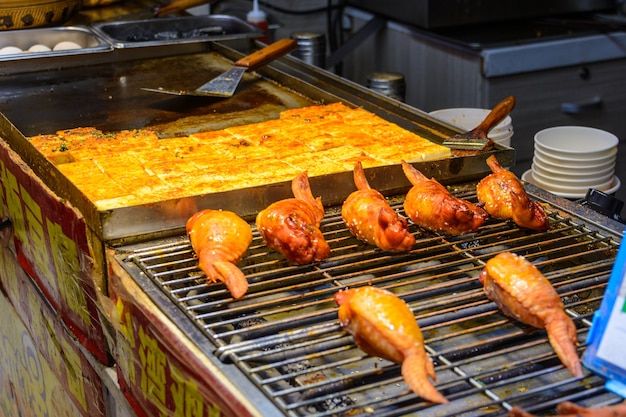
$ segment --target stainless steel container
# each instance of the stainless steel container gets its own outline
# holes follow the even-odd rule
[[[405,95],[406,87],[404,75],[396,72],[374,72],[367,75],[367,87],[382,94],[403,102],[405,101]]]
[[[309,32],[296,32],[291,34],[291,38],[297,41],[298,48],[290,54],[300,59],[309,64],[324,68],[326,59],[326,38],[323,33]]]
[[[237,39],[247,39],[256,37],[261,33],[257,28],[236,17],[218,14],[206,16],[191,16],[109,22],[94,23],[92,27],[116,48],[142,48],[167,44],[184,44],[213,41],[223,41]]]

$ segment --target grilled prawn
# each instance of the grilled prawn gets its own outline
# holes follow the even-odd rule
[[[536,267],[524,258],[509,252],[502,252],[489,260],[479,276],[487,297],[496,303],[503,312],[510,317],[537,328],[545,328],[551,345],[562,362],[573,376],[578,377],[584,375],[576,347],[578,343],[575,325],[570,317],[565,313],[563,303],[551,284]]]
[[[483,209],[468,201],[453,196],[447,189],[434,179],[429,179],[411,165],[402,160],[403,171],[413,186],[406,195],[404,207],[406,213],[414,223],[422,227],[433,231],[446,233],[452,235],[458,235],[476,231],[489,216]]]
[[[624,402],[615,405],[592,408],[588,408],[580,406],[568,401],[560,403],[557,407],[557,416],[566,417],[626,417],[626,403]],[[509,417],[535,417],[535,416],[522,410],[520,407],[513,407],[508,414]]]
[[[320,198],[314,198],[310,188],[307,173],[303,172],[294,178],[292,182],[292,191],[295,198],[279,200],[257,214],[256,224],[267,245],[281,254],[290,261],[298,265],[302,265],[322,261],[330,255],[330,248],[319,228],[324,214],[324,209]]]
[[[512,219],[518,226],[539,231],[546,231],[549,227],[548,217],[540,204],[530,199],[516,175],[502,167],[495,156],[491,154],[486,161],[493,173],[481,180],[477,185],[477,196],[479,201],[484,208],[492,217],[505,220]]]
[[[395,212],[381,193],[371,188],[367,180],[361,162],[356,163],[353,174],[357,190],[349,195],[342,205],[342,217],[349,229],[358,239],[370,244],[377,246],[381,249],[385,250],[401,252],[410,250],[415,242],[415,237],[409,233],[406,219]]]
[[[240,298],[247,292],[248,283],[242,271],[235,265],[241,258],[247,250],[252,240],[252,232],[249,224],[234,213],[229,211],[205,209],[196,213],[185,223],[188,236],[199,260],[199,266],[206,275],[207,283],[223,282],[234,298]]]
[[[389,291],[370,286],[338,291],[333,298],[339,306],[339,320],[343,328],[352,335],[358,347],[369,355],[380,357],[401,365],[402,376],[411,390],[421,397],[432,402],[445,404],[449,401],[433,386],[429,378],[436,381],[434,366],[424,349],[424,343],[422,334],[413,314],[404,301]]]

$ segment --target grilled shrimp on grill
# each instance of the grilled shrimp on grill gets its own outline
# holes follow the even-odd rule
[[[335,293],[334,299],[339,306],[339,320],[343,328],[352,335],[357,346],[367,354],[385,359],[401,365],[401,372],[405,381],[411,390],[421,397],[432,402],[444,404],[449,402],[433,385],[429,379],[437,381],[433,364],[425,352],[423,336],[412,312],[404,301],[389,291],[370,286],[344,290]]]
[[[281,254],[294,264],[301,265],[322,261],[330,255],[330,248],[319,228],[324,214],[324,209],[320,198],[314,198],[310,188],[307,173],[303,172],[294,178],[292,182],[292,191],[295,198],[279,200],[257,214],[256,224],[267,245]]]
[[[432,231],[446,233],[452,235],[460,235],[476,231],[484,222],[489,215],[481,208],[470,202],[453,196],[446,188],[434,179],[429,179],[411,165],[402,160],[403,171],[413,186],[406,195],[404,207],[406,213],[415,224]]]
[[[199,260],[199,267],[205,272],[208,283],[223,282],[234,298],[240,298],[247,292],[248,283],[242,271],[235,265],[241,258],[247,250],[252,240],[252,232],[249,224],[234,213],[229,211],[205,209],[196,213],[185,223],[188,236]]]
[[[539,231],[546,231],[549,227],[549,220],[542,206],[537,202],[530,199],[516,175],[502,167],[495,156],[491,155],[485,160],[493,172],[477,184],[477,196],[479,201],[484,208],[492,217],[503,220],[512,219],[518,226]]]
[[[356,163],[353,174],[357,190],[349,195],[342,205],[342,217],[350,231],[360,240],[378,247],[383,250],[402,252],[410,250],[415,243],[415,238],[408,230],[407,220],[393,210],[383,195],[379,192],[371,188],[367,180],[361,162]]]
[[[561,299],[551,284],[535,266],[524,258],[509,252],[502,252],[489,260],[479,276],[487,297],[496,303],[501,310],[508,316],[534,327],[546,330],[550,343],[562,362],[573,376],[581,377],[583,372],[576,346],[578,344],[575,324],[565,311]]]

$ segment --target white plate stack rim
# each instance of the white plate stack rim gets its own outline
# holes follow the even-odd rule
[[[566,198],[579,199],[585,197],[589,189],[595,189],[611,195],[621,187],[621,182],[615,175],[615,166],[619,139],[612,133],[596,128],[581,126],[557,126],[541,130],[536,133],[534,139],[534,153],[531,169],[522,174],[522,179],[540,187],[552,193]]]

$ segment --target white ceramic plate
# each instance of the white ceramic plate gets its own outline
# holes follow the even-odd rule
[[[606,170],[615,169],[616,162],[614,157],[608,160],[597,164],[592,164],[576,165],[571,167],[550,163],[537,154],[535,154],[533,158],[532,162],[547,171],[559,174],[578,175],[594,174],[598,172],[602,172]]]
[[[614,174],[612,170],[602,175],[570,177],[562,175],[556,175],[542,171],[539,167],[530,165],[533,172],[533,177],[539,181],[550,186],[569,187],[584,187],[595,188],[605,186],[607,182],[610,182]]]
[[[584,161],[600,159],[604,157],[608,156],[612,154],[616,151],[616,147],[611,148],[600,152],[579,152],[575,153],[557,152],[545,147],[538,143],[534,143],[535,150],[540,150],[543,154],[548,155],[554,158],[566,160],[579,161]]]
[[[619,140],[615,135],[609,132],[595,128],[580,126],[558,126],[541,130],[534,135],[535,145],[553,157],[583,159],[592,159],[604,156],[612,149],[617,147]]]
[[[568,192],[560,190],[549,189],[538,184],[533,175],[532,170],[527,170],[522,174],[521,179],[532,184],[561,197],[571,199],[580,199],[585,197],[588,190],[588,188],[583,189],[573,192]],[[607,194],[612,194],[619,190],[621,186],[621,182],[617,176],[614,176],[612,180],[608,186],[603,189],[595,188]]]
[[[607,180],[615,174],[615,165],[611,165],[607,168],[599,171],[591,172],[586,172],[572,171],[568,172],[564,171],[555,171],[538,163],[533,162],[530,167],[532,168],[534,174],[539,174],[548,179],[553,178],[571,182],[580,181],[602,182]]]
[[[535,146],[534,154],[553,164],[570,168],[575,168],[579,166],[587,166],[600,164],[615,160],[617,153],[617,148],[614,148],[604,155],[595,157],[580,155],[577,157],[569,157],[557,156],[546,152]]]
[[[534,172],[533,173],[533,177],[536,183],[540,186],[551,191],[557,190],[564,193],[573,193],[578,192],[581,190],[586,190],[589,188],[595,188],[601,190],[606,187],[612,182],[612,178],[607,179],[604,183],[599,183],[587,184],[587,185],[575,183],[556,182],[549,178],[546,178]]]

